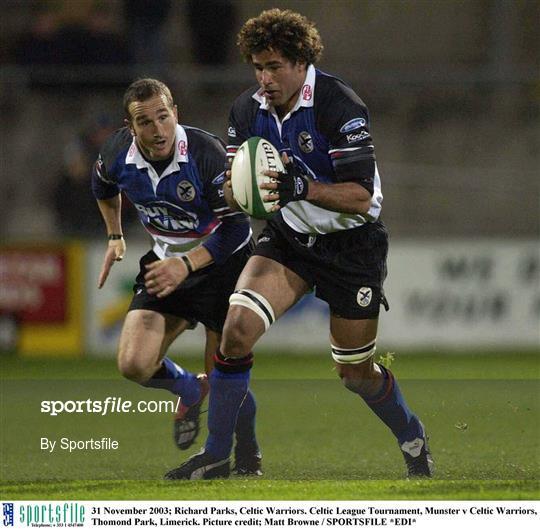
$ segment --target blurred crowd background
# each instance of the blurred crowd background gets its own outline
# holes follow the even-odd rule
[[[170,85],[178,105],[181,122],[209,130],[225,138],[229,108],[235,97],[254,82],[253,70],[243,62],[235,46],[236,34],[245,20],[272,6],[299,11],[317,23],[326,49],[319,67],[346,80],[368,104],[385,197],[384,218],[394,237],[537,237],[540,232],[540,0],[273,0],[2,0],[0,25],[1,119],[0,237],[6,241],[102,238],[105,234],[89,185],[91,166],[105,137],[123,124],[122,94],[131,81],[142,76],[156,76]],[[128,207],[125,212],[127,236],[143,237],[141,229],[134,228],[134,213]]]

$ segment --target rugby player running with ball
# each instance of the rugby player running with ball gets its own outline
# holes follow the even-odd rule
[[[277,201],[276,212],[260,235],[255,251],[243,271],[231,299],[220,348],[215,355],[215,367],[210,376],[209,433],[204,450],[167,474],[168,479],[227,477],[236,416],[248,390],[253,346],[271,324],[312,289],[330,307],[330,347],[337,373],[346,388],[359,396],[393,433],[406,462],[409,477],[431,477],[433,465],[424,426],[408,406],[392,373],[385,367],[374,362],[380,304],[388,308],[383,290],[388,246],[387,230],[379,219],[382,201],[381,184],[376,162],[367,108],[353,90],[342,81],[315,68],[323,48],[318,31],[305,17],[289,10],[271,9],[246,22],[238,35],[238,44],[245,59],[253,66],[257,84],[236,98],[230,113],[228,154],[232,157],[240,145],[250,137],[259,136],[271,142],[283,155],[286,173],[268,173],[279,181],[260,185],[267,191],[266,201]],[[235,205],[230,186],[224,187],[231,208]]]

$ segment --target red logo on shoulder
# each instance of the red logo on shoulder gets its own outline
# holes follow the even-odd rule
[[[310,85],[307,84],[303,86],[302,91],[302,96],[305,101],[310,101],[312,98],[312,90]]]
[[[187,148],[186,143],[184,140],[180,140],[178,143],[178,148],[180,155],[185,156],[187,153]]]

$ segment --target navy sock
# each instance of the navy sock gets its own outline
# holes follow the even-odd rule
[[[166,389],[182,398],[182,403],[186,406],[190,406],[196,403],[200,398],[200,383],[195,374],[183,369],[171,360],[165,357],[160,368],[144,385],[148,387]]]
[[[236,436],[236,452],[258,452],[259,448],[256,439],[255,429],[256,403],[253,393],[248,389],[247,393],[242,403],[238,413],[235,432]]]
[[[245,358],[227,358],[218,350],[214,356],[215,367],[212,371],[209,378],[210,386],[208,417],[208,426],[209,434],[205,446],[205,451],[220,459],[229,457],[232,449],[234,433],[240,408],[245,400],[248,392],[250,373],[253,361],[253,356],[250,352]]]
[[[418,418],[412,412],[408,406],[392,373],[381,365],[379,365],[384,377],[383,385],[379,393],[369,398],[363,397],[365,401],[374,412],[391,430],[397,439],[400,445],[407,441],[411,441],[418,437],[423,437],[423,428]]]
[[[250,370],[239,373],[226,373],[213,369],[209,378],[210,385],[208,419],[208,426],[209,434],[205,446],[205,451],[220,459],[229,457],[232,449],[234,433],[239,410],[246,396],[248,389],[250,374]]]

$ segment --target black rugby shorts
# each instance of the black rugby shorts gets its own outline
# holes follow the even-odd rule
[[[129,310],[143,309],[176,316],[192,322],[199,321],[211,330],[221,333],[223,328],[229,304],[229,297],[234,291],[237,280],[253,249],[252,242],[235,253],[222,265],[211,265],[192,274],[174,292],[162,299],[147,293],[144,283],[144,276],[147,271],[145,265],[158,259],[155,253],[151,250],[140,259],[140,271],[136,278],[133,289],[134,293]]]
[[[353,229],[340,231],[314,237],[297,233],[288,226],[279,215],[275,215],[267,224],[259,236],[254,254],[273,259],[290,269],[305,280],[314,290],[317,297],[327,302],[333,315],[349,319],[374,319],[378,317],[381,305],[388,306],[384,296],[383,283],[387,273],[388,234],[384,224],[380,221],[369,223]]]

